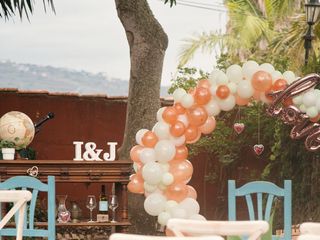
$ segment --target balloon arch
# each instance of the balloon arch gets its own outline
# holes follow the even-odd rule
[[[320,118],[320,90],[314,88],[320,81],[320,77],[314,73],[303,78],[297,78],[293,72],[287,71],[283,73],[276,71],[272,65],[268,63],[259,65],[253,61],[244,62],[242,67],[238,65],[232,65],[224,72],[220,70],[213,70],[208,79],[200,80],[195,88],[187,93],[184,89],[180,88],[173,92],[174,106],[160,108],[157,113],[157,121],[152,130],[142,129],[137,132],[136,137],[137,145],[131,148],[130,156],[136,173],[131,176],[128,188],[131,192],[145,195],[144,209],[150,215],[158,217],[158,222],[164,226],[170,218],[180,218],[206,220],[203,216],[199,214],[200,207],[196,200],[197,192],[193,187],[187,184],[192,177],[193,167],[188,159],[188,151],[186,144],[194,143],[200,138],[201,134],[208,134],[215,130],[216,122],[215,117],[222,111],[231,111],[236,105],[245,106],[251,101],[261,101],[268,104],[267,113],[271,115],[280,117],[284,123],[293,125],[290,135],[293,139],[306,138],[305,143],[307,150],[314,151],[320,147],[320,126],[317,122]]]

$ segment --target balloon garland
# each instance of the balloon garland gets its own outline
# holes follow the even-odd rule
[[[244,63],[242,67],[238,65],[231,65],[225,72],[217,69],[212,72],[208,79],[200,80],[195,88],[188,92],[181,88],[176,89],[173,94],[174,106],[160,108],[157,113],[157,121],[152,130],[140,129],[135,136],[137,144],[131,149],[130,154],[136,174],[131,175],[128,188],[131,192],[145,195],[144,209],[150,215],[158,217],[158,222],[164,226],[170,218],[205,219],[199,212],[200,208],[196,200],[197,192],[192,186],[188,185],[193,173],[193,166],[188,159],[188,151],[186,144],[197,142],[202,134],[209,134],[215,129],[216,123],[215,117],[222,111],[231,111],[236,105],[244,106],[254,100],[269,104],[272,100],[268,93],[282,91],[296,80],[295,74],[289,70],[283,73],[276,71],[272,65],[268,63],[259,65],[254,61],[249,61]],[[310,90],[303,95],[293,98],[294,104],[311,118],[320,118],[320,90]]]

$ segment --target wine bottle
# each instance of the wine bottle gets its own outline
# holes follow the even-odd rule
[[[100,222],[107,222],[109,221],[108,208],[108,198],[106,192],[105,185],[102,185],[101,188],[101,190],[99,198],[99,212],[97,216],[97,221]]]
[[[38,121],[38,122],[34,124],[35,129],[35,133],[38,133],[40,130],[40,126],[46,122],[47,121],[53,118],[55,117],[53,116],[55,116],[53,112],[50,112],[46,115],[48,116],[46,116]]]

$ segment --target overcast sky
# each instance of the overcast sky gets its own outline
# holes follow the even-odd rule
[[[17,18],[8,21],[0,20],[0,60],[9,60],[20,63],[27,63],[60,67],[65,67],[78,70],[84,70],[96,73],[103,72],[109,76],[128,80],[130,71],[128,46],[123,28],[117,16],[114,0],[54,0],[56,15],[49,11],[45,14],[43,10],[42,1],[37,1],[36,9],[29,23],[25,18],[22,22]],[[168,35],[169,39],[169,46],[166,53],[163,71],[162,85],[169,85],[171,77],[175,72],[183,39],[189,38],[198,33],[219,30],[224,31],[226,22],[226,11],[216,11],[205,9],[206,7],[212,9],[222,9],[221,4],[222,0],[181,0],[184,4],[201,3],[203,8],[197,8],[180,5],[170,8],[159,0],[148,0],[154,14]],[[210,72],[215,62],[214,56],[205,55],[200,52],[189,65],[199,67]]]

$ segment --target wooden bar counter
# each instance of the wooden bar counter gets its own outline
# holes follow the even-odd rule
[[[56,183],[115,183],[115,192],[119,199],[118,217],[119,221],[116,223],[95,223],[96,226],[114,226],[117,232],[126,232],[130,224],[128,220],[128,209],[127,186],[132,168],[132,162],[126,160],[104,161],[84,161],[62,160],[0,160],[0,174],[1,182],[11,177],[19,175],[21,176],[28,175],[28,169],[32,169],[34,167],[38,167],[38,174],[37,178],[45,182],[48,175],[55,176]],[[81,222],[75,223],[57,224],[57,227],[62,226],[70,226],[79,227],[89,225],[86,223]]]

